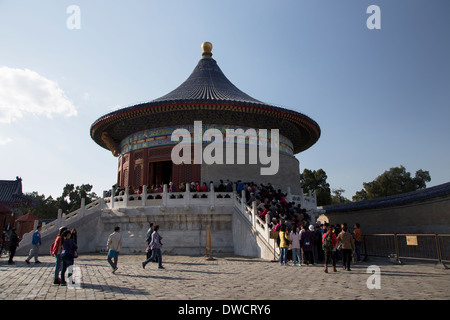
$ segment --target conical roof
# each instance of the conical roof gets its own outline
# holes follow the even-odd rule
[[[148,129],[166,126],[174,126],[191,125],[196,121],[204,121],[202,123],[230,125],[255,128],[277,129],[293,143],[295,153],[305,150],[314,144],[320,137],[320,127],[316,122],[307,116],[298,112],[264,103],[250,96],[239,89],[226,77],[212,56],[212,45],[204,42],[202,57],[189,77],[177,88],[165,95],[152,101],[135,105],[118,110],[105,115],[93,123],[91,127],[91,137],[101,146],[112,151],[116,157],[120,154],[119,145],[123,139],[134,133]]]
[[[219,67],[214,59],[203,57],[198,63],[189,78],[185,81],[177,88],[171,92],[157,99],[152,102],[169,101],[197,100],[206,101],[210,100],[215,101],[232,101],[246,103],[261,103],[261,101],[256,100],[237,88],[234,84],[230,82]]]

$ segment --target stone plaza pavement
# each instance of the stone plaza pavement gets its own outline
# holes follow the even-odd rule
[[[104,254],[84,254],[75,260],[75,269],[78,278],[74,286],[62,287],[53,283],[54,258],[50,256],[40,256],[41,264],[26,264],[22,256],[15,257],[15,264],[9,265],[6,257],[0,258],[0,300],[295,300],[299,299],[306,300],[406,300],[410,299],[431,300],[450,300],[450,269],[435,268],[435,263],[408,262],[403,265],[393,264],[386,258],[372,258],[368,261],[353,266],[351,271],[346,271],[339,265],[336,272],[323,273],[323,265],[297,266],[282,266],[278,263],[260,259],[235,256],[214,257],[213,261],[201,256],[173,256],[163,255],[163,264],[166,269],[158,269],[156,263],[149,263],[144,270],[141,264],[144,259],[144,255],[120,255],[117,273],[112,274]],[[367,268],[372,265],[379,266],[379,282],[373,278],[376,274]],[[378,283],[380,288],[368,289],[368,278],[371,285]]]

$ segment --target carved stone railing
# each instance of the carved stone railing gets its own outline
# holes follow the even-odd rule
[[[68,227],[72,224],[76,222],[84,217],[89,215],[103,208],[105,204],[103,199],[101,198],[85,206],[85,201],[84,197],[81,201],[81,208],[67,214],[62,213],[62,209],[58,209],[57,219],[56,219],[49,223],[42,223],[41,236],[42,237],[52,232],[57,231],[60,227],[64,226]],[[37,228],[39,220],[35,220],[33,230],[23,235],[21,242],[26,243],[31,243],[33,233]]]
[[[254,201],[251,206],[248,206],[245,200],[245,192],[244,190],[240,196],[235,192],[233,202],[235,207],[244,219],[248,220],[252,227],[253,231],[263,242],[269,249],[270,251],[274,252],[274,257],[279,254],[279,249],[275,239],[271,237],[271,229],[269,225],[270,216],[267,214],[265,217],[265,221],[259,217],[256,207],[256,202]],[[300,204],[301,208],[306,210],[313,214],[313,216],[318,213],[316,204],[317,202],[316,196],[312,191],[307,195],[303,194],[303,190],[301,189],[300,195],[294,195],[290,193],[290,188],[288,188],[286,199],[289,202],[295,202],[296,204]]]
[[[204,192],[192,192],[188,189],[184,192],[168,192],[167,184],[163,186],[163,192],[156,193],[148,192],[146,186],[143,187],[143,192],[139,194],[130,194],[127,186],[122,195],[105,197],[104,200],[107,207],[111,209],[116,208],[139,207],[154,206],[171,207],[203,205],[207,205],[213,207],[223,205],[233,205],[233,192],[218,192],[214,191],[214,187],[211,183],[210,191]]]
[[[236,211],[252,225],[252,232],[256,234],[271,251],[278,254],[279,250],[275,240],[270,237],[272,229],[269,226],[269,215],[266,215],[266,222],[258,216],[255,201],[249,207],[245,200],[245,190],[239,196],[235,191],[231,192],[218,192],[214,191],[214,187],[212,183],[208,192],[190,192],[189,188],[184,192],[168,192],[167,184],[163,186],[163,191],[158,193],[148,192],[146,186],[143,187],[143,192],[139,194],[130,194],[128,188],[125,188],[125,192],[121,195],[105,196],[85,206],[85,199],[82,199],[81,208],[68,214],[63,214],[61,209],[59,209],[57,219],[47,224],[42,224],[41,237],[56,231],[62,226],[71,227],[69,226],[86,216],[103,209],[115,209],[157,206],[163,211],[170,208],[181,207],[187,208],[190,206],[209,206],[213,212],[215,206],[224,206],[235,207]],[[285,199],[289,202],[294,202],[309,211],[317,211],[316,202],[316,195],[312,193],[305,195],[301,189],[300,195],[292,195],[289,188]],[[37,226],[37,220],[32,231],[23,235],[22,243],[31,243],[32,235]]]

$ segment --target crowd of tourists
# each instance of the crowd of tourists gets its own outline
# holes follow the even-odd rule
[[[328,273],[328,265],[332,265],[332,270],[336,272],[337,261],[342,261],[342,265],[345,270],[351,271],[351,264],[361,260],[360,249],[362,238],[360,226],[356,223],[351,232],[346,223],[332,225],[328,223],[311,223],[311,219],[306,210],[294,202],[287,202],[287,194],[280,189],[276,190],[269,182],[267,185],[238,181],[234,188],[232,182],[220,180],[218,184],[213,186],[216,192],[231,192],[235,189],[237,193],[247,205],[256,207],[258,217],[267,223],[276,236],[277,244],[280,250],[279,261],[281,265],[288,265],[292,261],[293,266],[305,266],[322,263],[324,264],[324,271]],[[65,227],[61,227],[55,240],[50,248],[51,255],[55,257],[54,283],[63,286],[67,285],[65,274],[68,270],[68,277],[73,281],[70,267],[74,264],[74,259],[78,256],[77,235],[75,228],[70,231]],[[146,235],[147,249],[147,258],[142,264],[143,269],[150,262],[158,262],[158,268],[163,269],[161,249],[162,245],[162,237],[159,233],[159,226],[151,223]],[[107,259],[113,273],[117,270],[118,256],[123,244],[124,243],[118,225],[109,236],[106,245]],[[32,238],[32,248],[28,257],[25,261],[28,265],[34,256],[35,263],[41,263],[38,259],[39,248],[41,244],[40,235],[41,226],[39,225]],[[191,192],[208,192],[208,185],[204,183],[194,182],[188,185]],[[169,192],[185,191],[183,183],[177,189],[170,183]],[[10,257],[9,263],[13,264],[14,248]],[[136,192],[141,193],[142,189]]]
[[[362,243],[360,226],[356,223],[351,231],[345,223],[332,225],[327,223],[312,223],[311,218],[305,209],[301,208],[301,204],[286,201],[287,194],[280,189],[276,190],[269,182],[267,185],[250,183],[243,183],[239,180],[236,190],[240,194],[244,189],[246,205],[251,205],[255,202],[257,214],[263,221],[267,221],[271,230],[278,233],[277,244],[280,250],[279,261],[281,265],[287,265],[291,260],[293,266],[305,266],[320,263],[324,263],[324,271],[328,273],[328,265],[331,264],[335,273],[337,271],[336,266],[337,261],[342,261],[343,268],[351,272],[351,264],[361,260],[360,249]]]
[[[328,223],[320,223],[310,224],[302,223],[300,229],[294,224],[287,226],[282,220],[279,230],[277,241],[280,251],[280,255],[279,259],[280,265],[289,265],[288,261],[292,261],[292,265],[307,266],[322,263],[324,264],[324,272],[328,273],[328,265],[331,265],[333,272],[337,271],[337,264],[340,260],[344,270],[351,271],[351,265],[361,260],[360,250],[362,242],[362,235],[359,223],[355,224],[351,232],[346,223],[332,225]]]

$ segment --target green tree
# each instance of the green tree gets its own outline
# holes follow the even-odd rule
[[[421,189],[426,188],[426,183],[432,181],[428,171],[420,170],[416,171],[415,177],[411,177],[411,173],[406,171],[405,167],[401,165],[400,167],[394,167],[380,175],[372,182],[363,183],[364,188],[360,191],[356,192],[355,196],[352,197],[353,201],[369,200],[418,190]]]
[[[31,209],[31,212],[39,218],[44,219],[56,219],[59,208],[65,213],[69,213],[78,209],[81,207],[81,199],[85,197],[85,203],[86,205],[98,199],[97,195],[92,191],[93,186],[88,184],[84,184],[80,186],[74,186],[74,184],[67,184],[63,189],[62,195],[55,200],[50,196],[46,198],[43,194],[41,195],[36,191],[26,194],[33,198],[38,204],[38,206]]]
[[[354,196],[352,198],[353,201],[359,201],[368,200],[367,193],[368,192],[364,189],[361,190],[356,192]]]
[[[57,204],[59,208],[61,208],[64,213],[68,213],[76,210],[81,207],[81,199],[85,197],[85,203],[86,205],[98,199],[97,195],[93,192],[91,192],[93,186],[89,184],[84,184],[75,187],[74,184],[67,184],[64,188],[61,196],[57,198]]]
[[[344,189],[340,188],[338,189],[332,189],[333,196],[332,194],[331,199],[331,204],[339,204],[351,202],[351,201],[343,196],[343,194],[345,191]]]
[[[317,205],[320,206],[327,205],[331,204],[331,194],[330,185],[326,182],[327,177],[326,172],[322,169],[312,171],[308,169],[304,169],[303,173],[301,173],[300,178],[300,182],[302,189],[303,187],[304,192],[315,191],[317,198]]]
[[[38,204],[38,206],[31,209],[31,213],[41,219],[57,219],[57,214],[58,208],[56,204],[57,202],[50,196],[46,198],[44,194],[40,195],[38,192],[34,191],[25,195],[32,197]]]

